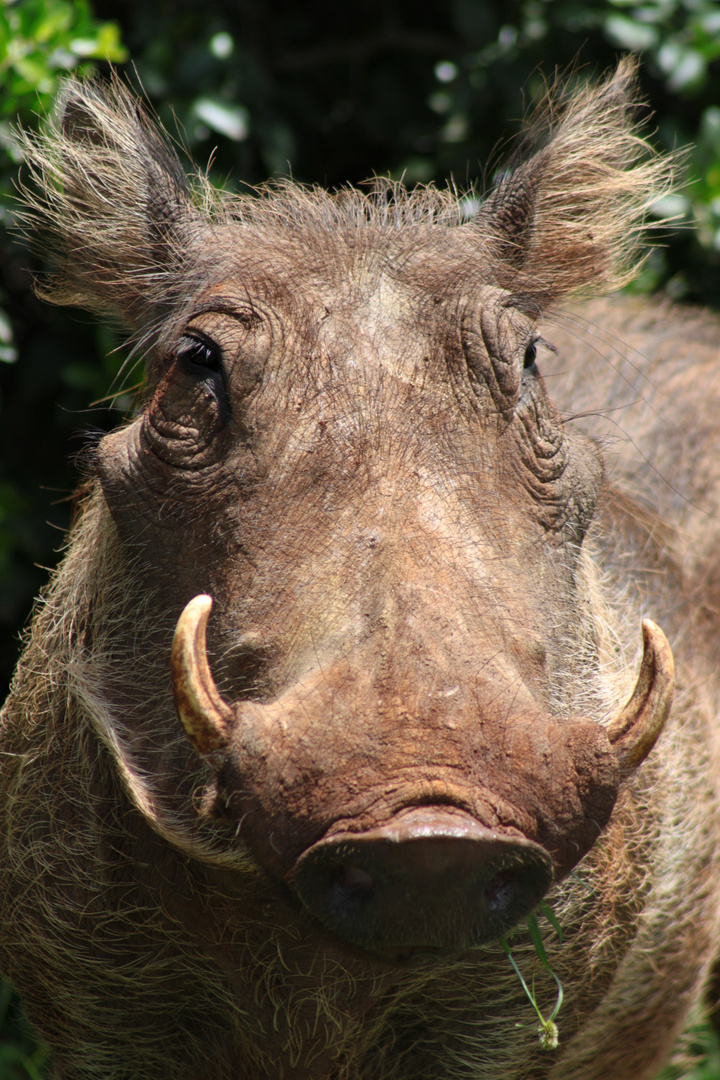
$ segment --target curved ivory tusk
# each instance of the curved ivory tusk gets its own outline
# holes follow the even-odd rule
[[[628,702],[613,719],[607,729],[608,738],[617,753],[621,774],[626,776],[636,769],[649,754],[663,729],[671,706],[674,688],[674,664],[671,650],[663,631],[651,619],[642,622],[644,654],[636,686]]]
[[[206,628],[213,602],[210,596],[198,595],[187,604],[178,620],[174,636],[171,655],[171,669],[174,699],[178,716],[190,740],[201,755],[208,755],[226,744],[229,723],[233,715],[231,708],[224,702],[215,685],[208,663],[206,651]]]

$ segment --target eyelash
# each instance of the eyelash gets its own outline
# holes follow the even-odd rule
[[[186,337],[178,351],[178,357],[182,362],[219,374],[222,369],[222,363],[220,351],[213,343],[203,339],[192,337]]]

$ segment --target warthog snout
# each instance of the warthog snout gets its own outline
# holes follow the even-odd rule
[[[468,948],[499,936],[536,906],[553,880],[552,858],[538,845],[521,837],[505,835],[486,829],[466,813],[446,806],[412,808],[399,814],[381,826],[361,834],[339,833],[326,837],[309,848],[298,860],[291,878],[302,901],[317,920],[346,941],[379,954],[397,950],[441,951]]]
[[[621,783],[646,757],[662,729],[673,694],[673,657],[661,630],[646,619],[644,626],[645,653],[634,693],[606,726],[582,717],[557,718],[539,709],[479,713],[456,702],[451,716],[416,718],[410,710],[387,719],[373,713],[362,674],[349,681],[344,669],[329,665],[271,702],[241,701],[228,705],[215,686],[206,652],[206,629],[212,600],[200,595],[187,605],[176,626],[172,665],[175,699],[182,726],[213,774],[199,806],[203,814],[234,818],[257,859],[272,875],[287,882],[317,921],[344,941],[377,954],[419,950],[444,952],[477,946],[502,934],[535,908],[553,881],[561,880],[593,845],[612,812]]]

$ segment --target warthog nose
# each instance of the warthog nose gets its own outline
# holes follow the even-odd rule
[[[296,863],[291,879],[305,907],[327,928],[349,943],[380,954],[405,950],[448,951],[472,947],[500,936],[535,907],[551,884],[553,873],[550,856],[542,847],[525,839],[487,830],[467,813],[442,806],[405,810],[383,826],[363,833],[340,833],[324,838],[305,851]]]

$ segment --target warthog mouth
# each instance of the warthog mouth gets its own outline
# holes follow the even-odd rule
[[[468,814],[445,805],[416,807],[400,812],[383,825],[361,833],[332,832],[300,855],[289,878],[308,911],[324,926],[345,941],[386,958],[417,959],[417,955],[440,954],[475,947],[500,936],[532,910],[542,898],[553,880],[553,864],[549,853],[532,841],[485,828]]]

